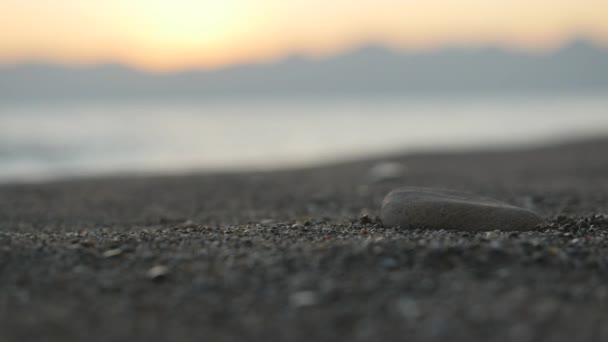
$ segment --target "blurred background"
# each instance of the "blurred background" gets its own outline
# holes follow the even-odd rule
[[[427,1],[365,0],[306,1],[290,0],[128,0],[56,0],[51,3],[31,0],[0,0],[0,182],[25,181],[116,173],[177,173],[203,170],[249,170],[308,166],[387,154],[437,150],[509,148],[608,135],[608,2],[604,0],[431,0]]]

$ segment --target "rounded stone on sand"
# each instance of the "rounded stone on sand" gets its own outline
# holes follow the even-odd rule
[[[505,203],[497,200],[464,192],[442,189],[411,187],[404,187],[392,191],[384,199],[381,210],[381,218],[384,225],[391,227],[417,228],[475,231],[501,230],[506,231],[521,231],[533,229],[542,222],[542,218],[532,211]]]
[[[146,274],[149,279],[154,280],[158,280],[167,277],[168,273],[169,273],[169,269],[167,266],[161,265],[156,265],[149,269]]]

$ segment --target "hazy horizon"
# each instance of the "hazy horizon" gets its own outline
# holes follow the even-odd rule
[[[599,41],[582,35],[576,35],[548,48],[538,49],[506,45],[495,42],[483,43],[453,43],[423,48],[409,47],[400,47],[377,41],[367,41],[324,55],[309,54],[304,51],[291,51],[273,58],[261,60],[243,61],[219,65],[206,66],[202,65],[186,66],[182,68],[163,70],[150,69],[117,59],[113,59],[76,63],[40,58],[32,58],[15,61],[0,61],[0,70],[12,69],[30,66],[44,66],[78,70],[103,67],[118,67],[135,71],[139,73],[154,75],[167,75],[193,72],[212,72],[251,66],[270,66],[288,61],[297,60],[312,62],[321,62],[338,58],[366,50],[384,50],[388,52],[406,56],[416,55],[421,56],[437,54],[454,51],[468,51],[472,52],[489,51],[497,51],[509,54],[536,57],[551,56],[563,50],[579,46],[590,47],[600,50],[608,50],[608,42]]]
[[[445,48],[422,52],[394,49],[380,45],[367,45],[348,52],[324,58],[309,58],[301,56],[291,56],[272,63],[251,63],[210,70],[198,69],[167,73],[151,73],[118,64],[109,64],[78,67],[48,64],[26,64],[0,67],[0,99],[3,103],[50,101],[89,101],[156,100],[187,101],[231,97],[267,97],[282,98],[295,97],[299,98],[361,96],[398,96],[415,97],[425,95],[493,95],[502,96],[516,94],[526,95],[576,93],[602,93],[608,91],[608,48],[578,38],[554,51],[541,54],[490,46]]]

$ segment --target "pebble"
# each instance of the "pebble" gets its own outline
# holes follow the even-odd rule
[[[398,179],[403,176],[407,168],[402,164],[394,162],[381,162],[374,165],[369,169],[368,174],[368,178],[372,183],[376,183],[386,181],[394,180]]]
[[[531,230],[541,223],[542,219],[532,211],[492,199],[464,192],[440,189],[411,187],[397,189],[389,193],[384,199],[381,210],[381,219],[384,225],[390,227],[424,228],[437,230],[444,229],[470,231],[490,231],[494,230],[511,231]]]
[[[156,265],[151,268],[147,271],[146,276],[150,279],[155,280],[159,279],[164,278],[168,275],[169,271],[169,267],[162,265]]]
[[[110,258],[118,256],[122,254],[122,250],[118,248],[114,249],[106,250],[107,251],[103,252],[103,257],[108,258]]]

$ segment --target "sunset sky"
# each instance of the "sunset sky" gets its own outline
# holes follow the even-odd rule
[[[400,48],[423,49],[449,45],[490,44],[538,50],[553,48],[573,37],[584,37],[608,46],[608,0],[359,0],[133,0],[0,0],[0,63],[19,63],[29,61],[43,61],[70,64],[83,64],[113,62],[125,63],[144,69],[159,71],[198,67],[209,68],[244,62],[272,60],[293,53],[301,53],[313,56],[323,56],[368,43],[379,43]]]

